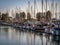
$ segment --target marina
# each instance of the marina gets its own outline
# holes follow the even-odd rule
[[[24,29],[29,31],[41,32],[44,33],[45,32],[45,29],[47,29],[48,30],[48,29],[47,29],[48,27],[47,26],[48,26],[48,24],[42,24],[42,25],[41,24],[29,24],[29,23],[26,23],[26,24],[25,23],[18,23],[17,21],[16,23],[11,23],[11,24],[5,22],[2,22],[1,25],[3,25],[3,26],[11,26],[11,27],[18,28],[18,29],[22,29],[22,30]],[[49,30],[51,30],[49,29]],[[47,28],[46,28],[47,27]]]
[[[60,0],[0,0],[0,45],[60,45]]]
[[[60,22],[58,21],[57,22],[55,21],[54,23],[43,23],[42,25],[39,21],[40,24],[32,24],[27,22],[27,23],[18,23],[18,22],[10,23],[10,24],[8,22],[3,22],[0,24],[4,26],[10,26],[11,27],[17,28],[22,30],[25,30],[25,31],[33,31],[33,32],[48,33],[48,34],[55,34],[55,35],[57,34],[60,35],[59,31],[60,32],[59,30],[60,30],[60,27],[59,24],[60,24]],[[56,23],[55,22],[56,22]],[[56,34],[55,33],[56,33]]]

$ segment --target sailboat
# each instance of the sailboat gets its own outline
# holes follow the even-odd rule
[[[54,22],[55,26],[53,30],[53,33],[51,34],[56,35],[60,35],[60,20],[55,20]],[[57,2],[56,4],[56,13],[57,13]],[[56,18],[57,18],[57,14],[56,14]]]

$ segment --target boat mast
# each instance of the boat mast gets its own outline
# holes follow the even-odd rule
[[[7,7],[6,13],[9,13],[9,9]]]
[[[32,13],[32,5],[31,7],[31,15]]]
[[[55,17],[54,12],[54,0],[52,0],[51,7],[52,14],[52,18]]]
[[[36,9],[35,11],[36,7],[36,0],[34,0],[34,19],[35,17]]]
[[[45,0],[46,2],[46,13],[47,11],[47,0]]]
[[[42,2],[42,18],[43,16],[43,0],[41,0]]]
[[[60,8],[59,10],[59,20],[60,18]],[[59,4],[59,6],[60,6],[60,5]]]
[[[45,0],[46,4],[45,14],[45,18],[46,18],[47,6],[47,0]]]
[[[57,3],[54,5],[56,5],[56,9],[55,16],[57,20]]]
[[[28,1],[28,11],[30,14],[30,1]]]
[[[19,14],[21,12],[21,8],[19,6]]]
[[[33,15],[33,7],[31,5],[31,15]]]

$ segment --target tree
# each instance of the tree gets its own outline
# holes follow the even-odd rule
[[[41,17],[41,13],[39,11],[36,15],[37,20],[40,20]]]
[[[51,19],[51,13],[52,12],[48,11],[46,13],[46,18],[49,22]]]
[[[1,11],[0,14],[1,16]]]
[[[1,11],[0,13],[0,21],[1,19]]]
[[[1,19],[1,20],[6,21],[7,21],[8,17],[8,13],[4,14],[3,12]]]
[[[26,15],[25,12],[21,12],[20,14],[20,18],[21,18],[25,19]]]
[[[16,19],[20,19],[18,18],[20,17],[18,13],[16,13]]]
[[[30,20],[31,18],[31,16],[29,12],[27,14],[27,20]]]

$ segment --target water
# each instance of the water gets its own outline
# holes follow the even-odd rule
[[[53,41],[52,40],[52,36],[46,35],[48,34],[44,35],[46,34],[40,35],[39,33],[29,32],[24,32],[17,29],[15,29],[11,27],[4,26],[0,26],[0,45],[60,45],[59,42]]]

